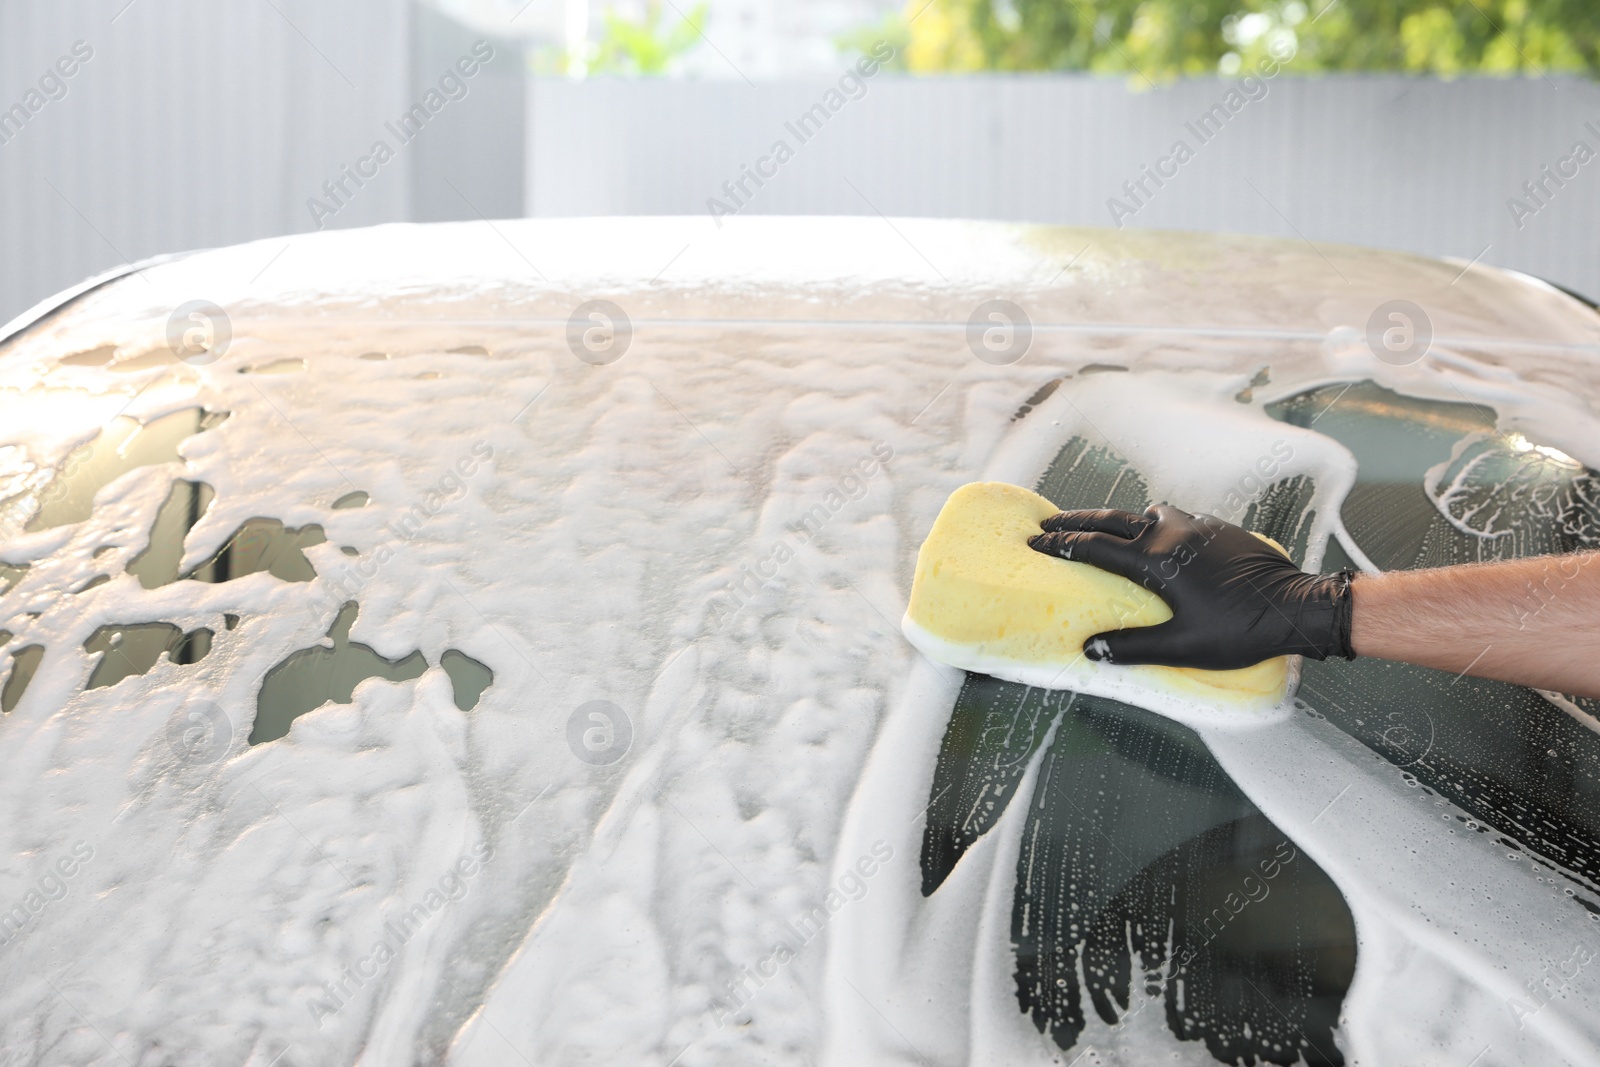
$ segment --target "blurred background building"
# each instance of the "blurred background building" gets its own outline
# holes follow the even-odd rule
[[[1366,0],[913,0],[906,6],[881,0],[592,0],[237,0],[88,0],[67,5],[23,0],[0,7],[0,322],[85,276],[149,255],[272,237],[262,271],[293,260],[293,235],[327,227],[533,215],[795,213],[913,215],[1232,231],[1397,248],[1520,269],[1592,297],[1600,293],[1600,85],[1600,13],[1557,0],[1446,0],[1398,6]]]

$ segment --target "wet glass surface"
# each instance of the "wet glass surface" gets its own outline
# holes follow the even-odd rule
[[[245,521],[211,557],[185,574],[178,573],[186,537],[207,511],[215,495],[209,485],[181,480],[174,483],[155,520],[147,547],[132,559],[127,568],[149,590],[184,578],[217,584],[264,571],[281,580],[291,582],[308,582],[316,573],[302,550],[326,540],[321,526],[312,523],[300,528],[287,527],[278,519],[257,517]]]
[[[210,651],[213,635],[210,630],[201,628],[187,634],[179,627],[165,622],[99,626],[83,644],[86,651],[100,656],[84,687],[90,689],[114,685],[128,677],[145,674],[152,669],[163,654],[167,654],[171,663],[192,664],[204,658]]]
[[[1016,873],[1011,929],[1017,1007],[1064,1050],[1076,1049],[1090,1014],[1114,1026],[1155,998],[1175,1039],[1202,1041],[1219,1062],[1339,1064],[1346,1059],[1334,1029],[1358,959],[1350,908],[1331,879],[1236,788],[1193,730],[1119,702],[968,675],[956,701],[936,765],[921,858],[924,895],[934,895],[964,855],[1014,801],[1028,803]],[[1305,705],[1391,763],[1406,780],[1454,805],[1449,818],[1545,865],[1571,883],[1573,906],[1600,913],[1600,736],[1582,714],[1596,703],[1384,661],[1306,662],[1298,695]],[[1496,412],[1480,405],[1411,399],[1365,381],[1318,388],[1267,408],[1271,416],[1337,439],[1356,455],[1360,474],[1340,513],[1354,543],[1381,569],[1423,567],[1558,552],[1600,545],[1600,476],[1548,445],[1496,427]],[[1150,503],[1146,481],[1122,456],[1101,445],[1073,437],[1038,481],[1037,491],[1064,507],[1142,509]],[[1312,483],[1296,476],[1270,485],[1253,501],[1240,524],[1276,539],[1303,562],[1311,524]],[[1353,565],[1337,542],[1329,542],[1323,570]],[[1025,772],[1039,759],[1031,796],[1016,800]],[[1046,386],[1017,415],[1024,418],[1051,390]]]
[[[1299,696],[1332,723],[1463,810],[1462,820],[1573,881],[1575,904],[1600,913],[1600,736],[1582,713],[1600,710],[1600,701],[1568,697],[1577,717],[1528,688],[1378,660],[1359,659],[1350,663],[1305,662]],[[1358,482],[1341,511],[1354,543],[1381,569],[1428,567],[1600,547],[1600,476],[1560,452],[1517,433],[1493,432],[1494,412],[1481,406],[1412,399],[1367,383],[1322,388],[1268,408],[1270,415],[1332,436],[1355,453],[1361,465]],[[1526,610],[1537,613],[1549,594],[1531,589]],[[1350,565],[1332,544],[1327,569]]]
[[[122,474],[139,467],[178,461],[178,445],[186,438],[217,427],[228,417],[226,412],[209,412],[199,408],[188,408],[156,418],[145,424],[126,416],[117,416],[95,438],[73,450],[53,478],[38,494],[38,507],[25,528],[32,532],[86,520],[91,514],[94,494]]]
[[[0,597],[9,592],[25,576],[29,569],[28,564],[16,565],[0,563]]]
[[[1600,477],[1563,453],[1522,434],[1496,430],[1496,413],[1487,406],[1409,398],[1368,382],[1326,386],[1267,407],[1269,416],[1333,437],[1357,456],[1359,479],[1340,512],[1353,539],[1380,569],[1417,568],[1563,552],[1600,544]]]
[[[1218,1060],[1341,1065],[1345,1059],[1332,1031],[1355,969],[1356,943],[1351,913],[1333,882],[1236,788],[1193,730],[1131,705],[1064,691],[1048,691],[969,674],[956,702],[936,768],[922,851],[923,893],[934,894],[969,846],[994,826],[1010,802],[1036,749],[1050,736],[1028,805],[1016,875],[1011,930],[1018,1007],[1064,1051],[1075,1048],[1090,1010],[1112,1027],[1125,1020],[1138,995],[1162,1000],[1167,1027],[1178,1039],[1202,1041]],[[1116,452],[1076,437],[1066,443],[1039,481],[1036,491],[1065,507],[1109,507],[1139,511],[1151,503],[1146,480]],[[1274,538],[1303,560],[1312,517],[1310,480],[1296,477],[1273,483],[1251,505],[1240,524]]]
[[[32,644],[12,650],[12,667],[0,692],[0,711],[10,713],[19,703],[41,662],[45,651],[42,645]]]
[[[489,667],[457,650],[449,649],[444,652],[441,658],[441,665],[451,680],[455,705],[462,711],[471,710],[478,702],[484,690],[492,684],[493,672]]]
[[[319,646],[295,651],[267,672],[258,695],[256,717],[249,741],[252,745],[285,737],[295,718],[328,703],[351,703],[356,686],[370,677],[402,682],[417,678],[428,668],[422,653],[414,651],[401,659],[388,660],[367,645],[349,640],[349,633],[358,615],[358,606],[354,601],[343,604],[329,632],[332,648]]]
[[[283,582],[311,582],[317,573],[303,550],[327,541],[320,524],[291,527],[272,517],[249,518],[206,560],[186,572],[180,570],[188,534],[201,522],[216,498],[215,490],[204,482],[174,480],[154,519],[146,545],[130,559],[126,569],[147,590],[186,580],[221,583],[264,572]],[[392,661],[348,637],[359,607],[353,601],[343,605],[328,634],[333,646],[299,649],[268,671],[262,682],[251,744],[283,738],[295,718],[327,703],[350,703],[356,685],[370,677],[403,682],[418,678],[429,666],[419,651]],[[76,450],[44,486],[30,528],[44,528],[88,518],[96,491],[133,467],[177,461],[177,444],[190,435],[213,428],[225,417],[195,407],[144,424],[118,417],[94,440]],[[84,649],[97,657],[84,688],[104,688],[149,672],[164,656],[174,664],[195,664],[210,652],[215,634],[205,627],[188,633],[170,621],[101,625],[84,642]],[[494,679],[489,667],[458,650],[448,649],[440,663],[451,681],[455,705],[463,711],[473,709]],[[0,694],[0,706],[8,713],[19,703],[43,657],[45,647],[35,644],[11,650],[12,665]],[[0,596],[28,574],[28,565],[0,564]],[[334,509],[362,508],[369,502],[369,493],[354,489],[332,503]],[[109,582],[109,575],[95,575],[71,591],[79,594]],[[223,629],[235,630],[240,616],[227,612]],[[109,356],[110,348],[84,354],[86,360]],[[0,630],[0,646],[9,643],[14,635]],[[111,550],[108,545],[95,552],[96,558]]]

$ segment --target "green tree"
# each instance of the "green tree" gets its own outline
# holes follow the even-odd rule
[[[670,24],[666,21],[661,0],[648,0],[643,18],[635,22],[625,18],[608,8],[603,15],[604,32],[589,62],[588,72],[594,74],[660,75],[671,73],[677,59],[696,45],[709,9],[709,0],[704,0],[681,18]]]
[[[908,65],[912,71],[1075,70],[1124,74],[1153,81],[1217,72],[1232,74],[1268,53],[1293,56],[1292,71],[1390,71],[1450,76],[1462,74],[1533,75],[1549,72],[1600,74],[1600,2],[1589,0],[1329,0],[1279,0],[909,0],[903,16],[909,24]]]
[[[902,73],[907,71],[906,53],[912,38],[912,31],[905,16],[892,12],[877,23],[849,31],[834,38],[835,47],[843,54],[852,58],[870,55],[877,57],[880,43],[886,43],[892,50],[891,58],[879,62],[883,70]]]

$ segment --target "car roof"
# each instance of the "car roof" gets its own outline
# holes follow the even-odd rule
[[[459,316],[481,321],[564,320],[581,299],[625,292],[632,320],[779,321],[962,327],[975,300],[997,296],[1019,301],[1036,329],[1167,331],[1192,335],[1244,334],[1316,339],[1342,327],[1361,329],[1376,306],[1400,298],[1425,308],[1437,339],[1568,349],[1592,357],[1600,348],[1600,315],[1571,295],[1524,274],[1474,263],[1286,238],[949,220],[842,217],[748,217],[712,221],[695,217],[512,220],[390,225],[273,238],[132,265],[70,290],[72,318],[161,314],[190,299],[207,299],[240,314],[334,317]],[[3,339],[62,306],[61,296],[39,305],[0,331]]]

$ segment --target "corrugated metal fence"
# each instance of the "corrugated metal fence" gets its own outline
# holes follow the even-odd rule
[[[1275,78],[1250,85],[1198,80],[1139,92],[1121,81],[1074,77],[975,77],[927,80],[879,75],[830,99],[827,85],[535,81],[531,88],[527,205],[531,215],[706,213],[728,207],[751,212],[944,216],[1245,232],[1404,249],[1512,267],[1600,297],[1600,158],[1580,163],[1573,155],[1576,141],[1600,154],[1600,86],[1576,79],[1438,81],[1403,77]]]

